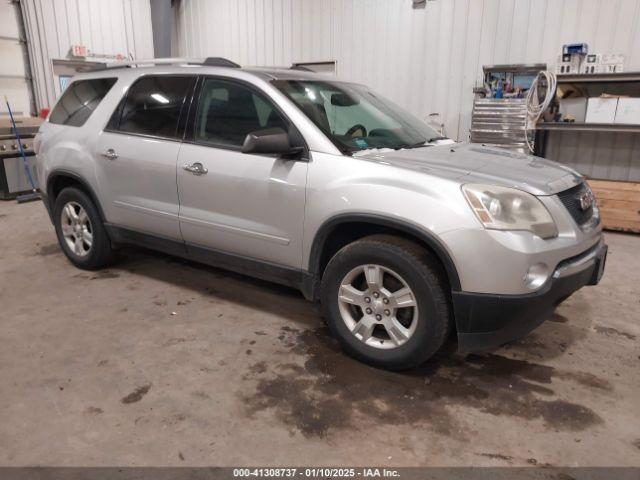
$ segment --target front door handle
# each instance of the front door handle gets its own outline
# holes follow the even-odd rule
[[[118,154],[116,153],[114,149],[109,148],[103,153],[101,155],[110,160],[114,160],[118,158]]]
[[[185,164],[183,165],[183,169],[192,173],[197,176],[206,174],[208,173],[208,169],[204,167],[201,163],[197,162],[196,163],[190,164]]]

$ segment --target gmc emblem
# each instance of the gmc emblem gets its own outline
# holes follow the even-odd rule
[[[592,191],[588,189],[583,192],[582,192],[578,198],[580,205],[581,210],[584,211],[588,210],[593,204],[594,202],[594,197]]]

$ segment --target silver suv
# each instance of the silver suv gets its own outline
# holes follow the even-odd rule
[[[383,368],[400,369],[420,364],[439,350],[447,338],[455,334],[460,350],[471,351],[495,347],[525,334],[547,318],[556,306],[579,288],[599,283],[607,252],[593,195],[583,176],[556,163],[483,145],[454,143],[366,87],[293,69],[242,68],[224,59],[212,58],[198,62],[180,59],[121,65],[78,75],[67,88],[36,137],[39,182],[63,252],[79,268],[96,269],[111,263],[118,245],[135,244],[299,288],[308,299],[321,302],[327,324],[346,352],[361,360]]]

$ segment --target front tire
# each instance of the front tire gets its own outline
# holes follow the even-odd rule
[[[56,198],[53,215],[55,228],[59,243],[65,255],[78,268],[89,270],[95,270],[107,266],[113,262],[114,256],[110,240],[105,230],[99,213],[91,198],[83,191],[74,187],[69,187],[62,190]]]
[[[359,240],[344,247],[331,259],[324,272],[321,288],[321,299],[324,315],[333,334],[347,353],[358,360],[377,367],[393,370],[399,370],[418,366],[432,356],[441,348],[451,331],[452,317],[446,279],[437,262],[420,246],[408,240],[390,235],[373,235]]]

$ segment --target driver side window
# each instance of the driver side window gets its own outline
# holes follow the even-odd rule
[[[237,148],[242,146],[247,135],[253,131],[279,127],[287,131],[288,125],[271,101],[267,97],[244,85],[231,81],[209,78],[204,80],[199,100],[194,130],[194,140],[199,143],[204,143]]]

